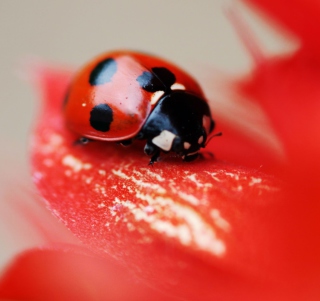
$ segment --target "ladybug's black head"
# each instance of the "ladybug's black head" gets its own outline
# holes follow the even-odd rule
[[[151,159],[151,162],[155,161],[159,155],[160,151],[168,152],[171,151],[178,153],[185,161],[193,161],[198,155],[198,151],[205,146],[208,136],[212,131],[214,127],[214,122],[211,117],[209,106],[205,100],[195,95],[182,90],[177,90],[163,96],[157,103],[154,109],[149,116],[139,134],[137,139],[146,139],[147,143],[144,151],[149,155],[155,156],[155,160]]]

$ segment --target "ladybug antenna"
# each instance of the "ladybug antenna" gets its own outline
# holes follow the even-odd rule
[[[211,135],[206,142],[205,146],[207,146],[213,137],[222,136],[222,132],[218,132],[218,133]]]

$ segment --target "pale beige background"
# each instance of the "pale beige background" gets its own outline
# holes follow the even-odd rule
[[[223,11],[233,1],[213,0],[162,0],[158,1],[148,0],[87,1],[45,0],[0,0],[0,124],[0,187],[1,191],[0,210],[0,269],[12,254],[24,248],[42,243],[40,237],[17,212],[12,205],[17,198],[27,203],[29,197],[27,191],[32,189],[28,179],[27,148],[28,134],[35,115],[37,100],[34,91],[20,77],[19,66],[25,57],[35,56],[48,61],[80,65],[95,55],[107,50],[119,48],[129,48],[151,52],[168,58],[192,72],[193,66],[197,65],[204,70],[209,71],[212,67],[231,73],[247,69],[251,62],[239,41]],[[254,18],[250,22],[255,22]]]

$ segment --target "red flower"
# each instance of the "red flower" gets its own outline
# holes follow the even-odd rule
[[[50,209],[83,243],[85,250],[39,250],[26,253],[5,273],[0,284],[1,298],[39,299],[54,300],[57,287],[61,292],[60,299],[140,300],[149,300],[151,294],[163,300],[311,300],[319,295],[319,224],[319,180],[320,164],[318,158],[320,144],[317,140],[319,125],[320,68],[312,39],[308,37],[297,52],[289,56],[266,59],[257,66],[250,76],[233,86],[234,91],[239,93],[234,103],[240,98],[250,99],[263,108],[276,135],[260,124],[254,124],[247,119],[237,121],[237,115],[225,114],[222,107],[212,104],[214,117],[225,136],[213,140],[208,148],[216,157],[205,156],[196,162],[186,163],[171,155],[166,156],[152,168],[138,143],[129,148],[98,142],[82,146],[73,145],[76,137],[65,128],[61,112],[61,105],[72,72],[41,66],[35,70],[36,79],[45,102],[33,135],[31,152],[34,180],[41,195]],[[264,130],[268,141],[280,141],[283,152],[271,152],[271,146],[252,135],[252,127],[258,133]],[[276,1],[256,1],[275,14]],[[113,277],[119,271],[121,279]],[[292,25],[294,32],[300,34],[296,27]],[[278,19],[286,19],[278,12]],[[215,116],[215,107],[221,114]]]

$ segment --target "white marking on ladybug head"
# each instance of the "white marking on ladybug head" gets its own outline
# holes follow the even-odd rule
[[[202,124],[203,122],[203,126],[208,136],[210,134],[211,122],[211,118],[208,116],[204,115],[203,117]]]
[[[155,105],[160,99],[164,94],[165,92],[160,90],[155,92],[154,92],[151,97],[151,105]]]
[[[184,142],[183,146],[184,144],[184,149],[189,149],[191,146],[192,145],[188,142]]]
[[[200,146],[203,142],[204,138],[203,136],[200,136],[198,140],[198,144],[200,144]]]
[[[174,83],[171,87],[170,86],[171,90],[186,90],[185,86],[179,83]]]
[[[154,144],[160,148],[165,151],[170,151],[170,150],[172,146],[174,138],[175,140],[176,135],[167,130],[163,130],[160,134],[152,139],[153,144]]]

